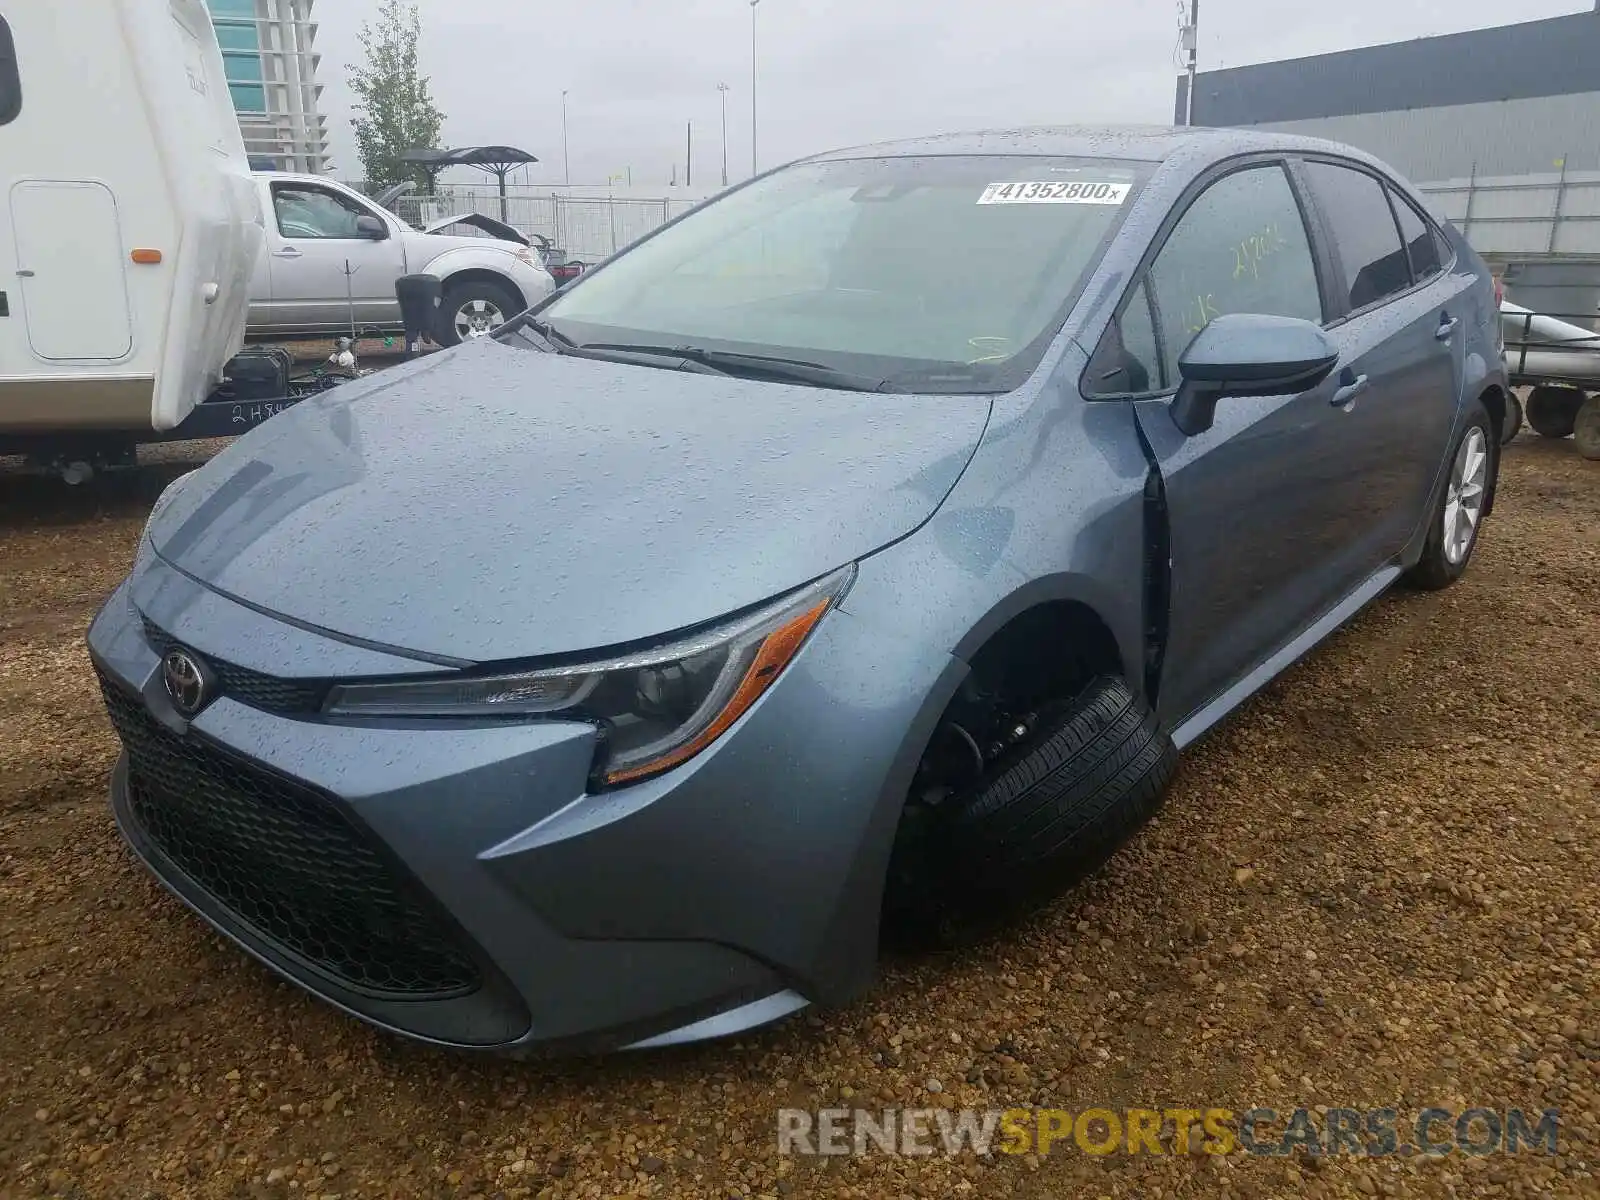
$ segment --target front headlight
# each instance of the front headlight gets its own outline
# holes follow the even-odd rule
[[[661,647],[608,660],[512,673],[440,677],[336,687],[326,708],[329,715],[412,717],[530,717],[555,715],[595,723],[603,729],[603,752],[596,772],[607,786],[636,782],[686,762],[721,736],[776,680],[829,609],[839,600],[855,573],[852,566],[757,611]]]
[[[526,265],[541,270],[545,270],[545,263],[536,249],[531,247],[524,247],[513,252],[514,257]]]

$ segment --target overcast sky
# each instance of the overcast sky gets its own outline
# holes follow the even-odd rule
[[[1172,121],[1179,0],[762,0],[758,11],[760,160],[763,166],[841,145],[957,129],[1089,121]],[[445,144],[509,143],[540,157],[528,181],[554,184],[562,179],[561,90],[567,89],[572,180],[590,184],[631,167],[635,184],[666,184],[676,163],[682,179],[686,122],[694,121],[696,182],[716,183],[722,166],[718,82],[727,82],[730,179],[748,175],[751,159],[751,12],[746,0],[421,0],[423,64],[446,119]],[[1205,0],[1201,11],[1200,69],[1239,65],[1589,10],[1590,0],[1345,0],[1319,5],[1284,4],[1283,0]],[[358,27],[375,12],[378,0],[319,0],[315,7],[338,174],[348,179],[360,175],[350,133],[345,65],[358,59]]]

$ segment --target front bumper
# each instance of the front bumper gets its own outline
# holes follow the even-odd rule
[[[871,980],[884,866],[916,745],[919,708],[952,663],[835,611],[769,693],[714,747],[678,770],[617,793],[585,794],[596,735],[585,724],[347,723],[274,714],[224,695],[187,723],[167,703],[147,624],[213,662],[284,677],[414,674],[425,664],[283,624],[201,587],[147,552],[92,624],[89,648],[126,750],[112,785],[112,806],[128,842],[164,883],[212,925],[276,971],[351,1013],[393,1031],[436,1043],[517,1052],[657,1045],[734,1033],[814,1002],[839,1003]]]

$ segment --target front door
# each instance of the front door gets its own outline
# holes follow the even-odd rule
[[[1347,513],[1364,484],[1360,449],[1334,400],[1340,391],[1336,376],[1305,393],[1223,400],[1211,430],[1187,438],[1172,421],[1168,395],[1136,402],[1137,419],[1163,479],[1171,540],[1169,626],[1159,693],[1160,717],[1172,729],[1247,676],[1342,596],[1341,562],[1360,535]],[[1266,161],[1226,172],[1194,199],[1167,238],[1137,296],[1152,301],[1147,321],[1155,342],[1152,382],[1169,392],[1178,384],[1178,359],[1188,342],[1215,317],[1227,313],[1257,313],[1324,321],[1322,289],[1305,221],[1284,164]]]
[[[399,322],[399,309],[394,286],[406,267],[400,238],[375,241],[357,235],[356,219],[374,212],[335,189],[288,181],[272,183],[273,216],[268,229],[268,257],[271,299],[265,307],[270,316],[270,326],[277,331],[338,331],[395,328]]]

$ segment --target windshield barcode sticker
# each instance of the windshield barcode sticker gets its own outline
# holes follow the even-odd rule
[[[1132,185],[1124,183],[1077,181],[1058,182],[1025,182],[991,183],[976,202],[981,205],[1002,204],[1075,204],[1120,205],[1126,200]]]

